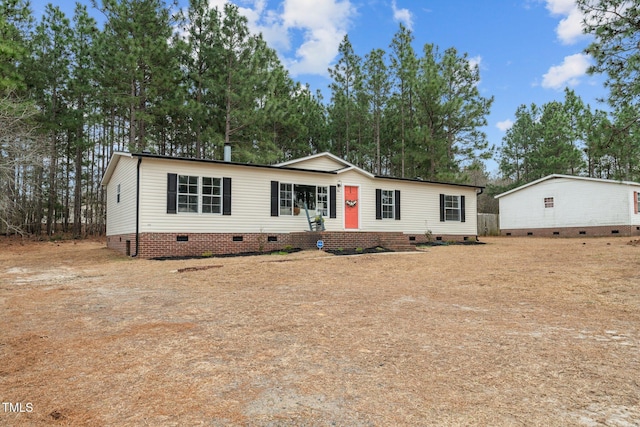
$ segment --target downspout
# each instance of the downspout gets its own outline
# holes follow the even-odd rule
[[[484,190],[484,187],[480,187],[480,191],[476,193],[476,195],[477,197],[482,194],[483,194]],[[477,202],[476,205],[476,220],[477,222],[478,215]],[[479,241],[479,238],[477,234],[476,235],[476,241]]]
[[[136,229],[135,233],[136,235],[135,254],[131,257],[137,257],[139,250],[139,216],[140,194],[140,168],[142,157],[138,157],[137,167],[136,198]]]

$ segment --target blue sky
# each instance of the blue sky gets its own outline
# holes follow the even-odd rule
[[[389,51],[388,47],[401,22],[413,30],[414,48],[421,55],[423,44],[432,43],[442,50],[454,46],[460,54],[467,53],[471,61],[479,66],[481,79],[479,88],[483,96],[495,98],[485,131],[491,145],[500,146],[504,133],[512,123],[518,105],[535,103],[539,105],[555,100],[564,100],[564,87],[571,87],[591,108],[606,108],[595,99],[606,95],[602,76],[590,76],[585,73],[592,60],[582,52],[591,40],[581,32],[581,16],[572,0],[495,0],[489,1],[461,0],[233,0],[248,19],[251,31],[260,32],[276,51],[294,79],[310,85],[312,90],[320,89],[328,102],[330,95],[327,69],[335,63],[339,43],[347,33],[356,53],[362,57],[376,47]],[[52,1],[61,6],[70,17],[74,10],[65,0]],[[32,3],[37,14],[46,2],[37,0]],[[222,7],[227,0],[209,0],[212,6]],[[496,172],[496,162],[488,162],[487,167],[490,172]],[[189,0],[179,0],[185,6]]]

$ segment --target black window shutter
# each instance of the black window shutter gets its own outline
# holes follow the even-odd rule
[[[445,221],[445,196],[444,194],[440,194],[440,221],[443,222]]]
[[[279,211],[279,182],[277,181],[271,181],[271,216],[276,216],[277,218]]]
[[[460,197],[460,207],[461,211],[460,214],[461,222],[465,222],[466,221],[465,210],[465,196],[463,195],[461,196]]]
[[[401,219],[400,210],[400,190],[395,190],[394,200],[395,204],[395,220],[399,220]]]
[[[167,176],[167,214],[177,214],[177,174],[173,174],[169,173]]]
[[[232,179],[225,177],[223,180],[223,189],[222,212],[223,215],[231,215],[231,191]]]
[[[376,189],[376,219],[381,221],[382,217],[382,190],[380,189]]]
[[[336,186],[330,186],[330,190],[329,197],[330,195],[329,206],[329,214],[330,218],[335,218],[337,217],[336,212]]]

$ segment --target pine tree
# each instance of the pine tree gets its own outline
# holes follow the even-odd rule
[[[5,95],[25,88],[25,84],[23,76],[19,69],[19,65],[21,61],[27,54],[27,39],[29,31],[33,21],[28,3],[21,0],[0,0],[0,95]]]
[[[443,120],[444,114],[442,103],[444,88],[444,83],[440,73],[438,61],[439,55],[436,47],[427,43],[423,50],[423,57],[419,59],[416,87],[415,105],[416,109],[416,124],[415,133],[418,140],[415,151],[411,155],[416,167],[415,174],[428,179],[436,179],[441,172],[448,171],[446,156],[446,142],[444,138]]]
[[[361,58],[355,54],[349,38],[346,34],[339,46],[339,59],[333,68],[328,70],[333,81],[330,85],[332,96],[330,110],[330,120],[332,124],[332,137],[334,145],[334,150],[339,156],[351,160],[350,152],[352,143],[352,124],[354,120],[354,116],[358,116],[358,95],[362,88],[362,79]]]
[[[528,108],[524,105],[519,106],[515,114],[515,121],[513,125],[506,133],[502,140],[502,146],[500,150],[500,161],[499,166],[503,176],[509,178],[517,185],[532,181],[531,175],[532,171],[531,158],[531,153],[536,149],[538,139],[536,123],[538,119],[538,108],[534,103]]]
[[[257,102],[269,96],[269,90],[274,87],[272,81],[279,67],[279,62],[274,51],[268,47],[261,35],[251,35],[248,28],[247,19],[240,14],[237,6],[227,3],[224,7],[221,30],[222,57],[220,63],[220,70],[216,84],[223,99],[219,104],[222,109],[224,118],[224,143],[235,147],[234,152],[235,159],[239,161],[260,162],[277,155],[276,149],[269,140],[261,140],[259,133],[259,117],[254,113],[259,106]]]
[[[64,219],[68,218],[60,203],[59,190],[60,157],[66,152],[66,147],[71,118],[68,102],[66,98],[70,77],[69,73],[70,57],[69,47],[72,34],[69,20],[59,8],[48,4],[41,22],[36,28],[32,43],[32,57],[26,62],[27,74],[32,95],[42,110],[43,130],[47,132],[49,141],[48,158],[48,166],[46,232],[52,236],[57,219]]]
[[[98,32],[96,22],[88,13],[86,6],[77,3],[74,15],[73,37],[70,45],[71,57],[71,77],[69,87],[69,99],[73,104],[72,121],[72,145],[71,149],[74,153],[74,160],[73,225],[73,235],[79,238],[82,234],[82,207],[83,203],[82,190],[83,167],[86,153],[93,145],[86,134],[88,118],[93,116],[93,109],[91,99],[94,93],[95,83],[94,77],[95,65],[93,60],[95,56],[94,47],[94,38]]]
[[[105,71],[100,78],[102,89],[112,94],[111,102],[116,106],[116,114],[122,118],[127,131],[127,145],[131,151],[144,151],[154,144],[154,135],[147,135],[147,128],[155,122],[154,110],[160,103],[162,94],[174,86],[172,54],[168,44],[172,31],[169,11],[161,0],[103,0],[102,11],[108,19],[98,44],[101,55],[99,67]]]
[[[471,66],[467,53],[459,56],[455,48],[449,48],[445,52],[441,62],[441,74],[444,84],[442,97],[444,134],[446,138],[447,154],[447,159],[453,172],[458,172],[461,162],[471,162],[477,157],[484,159],[489,158],[492,154],[485,134],[480,129],[487,124],[487,119],[494,97],[486,98],[481,96],[478,87],[480,80],[479,69],[478,65]]]
[[[595,39],[585,51],[595,59],[596,63],[591,69],[590,73],[605,73],[608,77],[605,85],[610,89],[609,104],[616,109],[626,109],[626,106],[633,106],[637,112],[629,118],[635,121],[640,117],[640,47],[638,40],[640,33],[640,4],[636,1],[610,0],[577,0],[576,4],[584,15],[584,32],[594,35]]]
[[[384,61],[385,52],[380,49],[375,49],[365,56],[364,71],[364,80],[363,89],[369,102],[369,110],[372,118],[373,130],[373,140],[375,148],[375,165],[374,170],[377,175],[382,175],[381,142],[382,121],[384,113],[388,100],[390,88],[390,80],[386,65]],[[365,147],[358,147],[361,150]]]
[[[195,145],[194,149],[196,158],[214,158],[215,147],[221,145],[223,137],[223,130],[219,124],[222,119],[220,107],[217,103],[221,101],[216,93],[217,88],[214,84],[217,73],[222,72],[219,65],[223,54],[221,40],[221,18],[217,9],[210,9],[206,0],[191,0],[187,12],[185,33],[188,34],[181,49],[181,60],[184,71],[187,97],[185,121],[188,117],[188,135]]]
[[[486,117],[489,113],[493,98],[486,98],[481,96],[477,87],[480,79],[478,66],[472,67],[466,54],[459,55],[454,48],[449,48],[442,55],[436,47],[427,43],[424,47],[424,56],[419,60],[415,91],[415,111],[416,122],[415,131],[418,138],[417,148],[413,154],[417,168],[416,172],[431,179],[439,179],[456,180],[462,165],[466,162],[472,162],[475,158],[486,159],[492,155],[492,150],[489,146],[485,134],[479,129],[487,123]]]
[[[24,63],[28,57],[28,47],[33,21],[28,3],[20,0],[0,0],[0,233],[21,233],[39,231],[42,214],[42,193],[41,185],[37,185],[34,176],[42,164],[42,150],[43,144],[37,132],[37,125],[34,119],[38,116],[38,112],[32,103],[27,99]]]
[[[547,175],[556,173],[563,174],[571,174],[572,170],[576,172],[580,171],[582,160],[580,150],[573,144],[570,123],[563,104],[557,101],[553,101],[543,105],[539,122],[537,124],[540,129],[539,133],[540,139],[538,149],[532,154],[532,162],[537,175],[532,178],[536,179]]]
[[[400,29],[394,36],[390,46],[392,50],[390,60],[390,68],[394,78],[395,89],[393,93],[391,103],[397,112],[394,129],[399,133],[400,145],[400,176],[404,178],[406,171],[406,151],[412,152],[415,148],[415,144],[411,138],[412,134],[411,130],[414,126],[413,102],[417,73],[418,59],[412,47],[413,35],[404,25],[400,24]]]

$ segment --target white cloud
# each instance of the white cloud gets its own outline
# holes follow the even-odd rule
[[[479,69],[481,64],[482,58],[480,55],[478,55],[474,57],[468,59],[468,62],[470,66],[472,69],[476,67]]]
[[[575,0],[546,0],[546,7],[551,13],[556,15],[561,14],[569,14],[572,10],[576,8]]]
[[[347,31],[351,18],[356,12],[355,8],[350,4],[349,0],[284,0],[282,19],[284,28],[302,30],[304,41],[297,49],[293,58],[285,56],[284,61],[293,77],[299,74],[316,74],[325,75],[330,64],[337,54],[339,45]]]
[[[573,44],[587,36],[583,32],[583,22],[584,16],[577,6],[574,0],[546,0],[546,8],[550,11],[552,15],[556,15],[565,16],[559,23],[556,29],[556,33],[560,41],[564,44]]]
[[[409,30],[413,30],[413,17],[411,11],[405,8],[398,8],[397,5],[396,0],[392,0],[393,17],[396,22],[400,22],[404,24]]]
[[[579,78],[585,75],[590,65],[590,56],[580,53],[565,57],[562,65],[552,66],[547,73],[543,75],[542,88],[563,89],[566,85],[573,86],[579,85]]]
[[[254,33],[261,33],[267,43],[277,51],[283,63],[294,77],[300,74],[309,74],[326,75],[329,66],[337,54],[339,45],[347,31],[352,17],[356,14],[356,10],[349,0],[281,0],[274,9],[267,9],[267,0],[246,0],[241,3],[250,5],[246,7],[239,7],[239,12],[248,19],[249,29]],[[302,42],[297,46],[292,46],[292,35],[295,31],[302,34]],[[209,0],[210,5],[222,9],[227,0]],[[233,1],[236,5],[242,1]]]
[[[512,127],[514,123],[509,119],[506,119],[506,120],[498,122],[496,125],[497,128],[502,131],[505,132]]]

